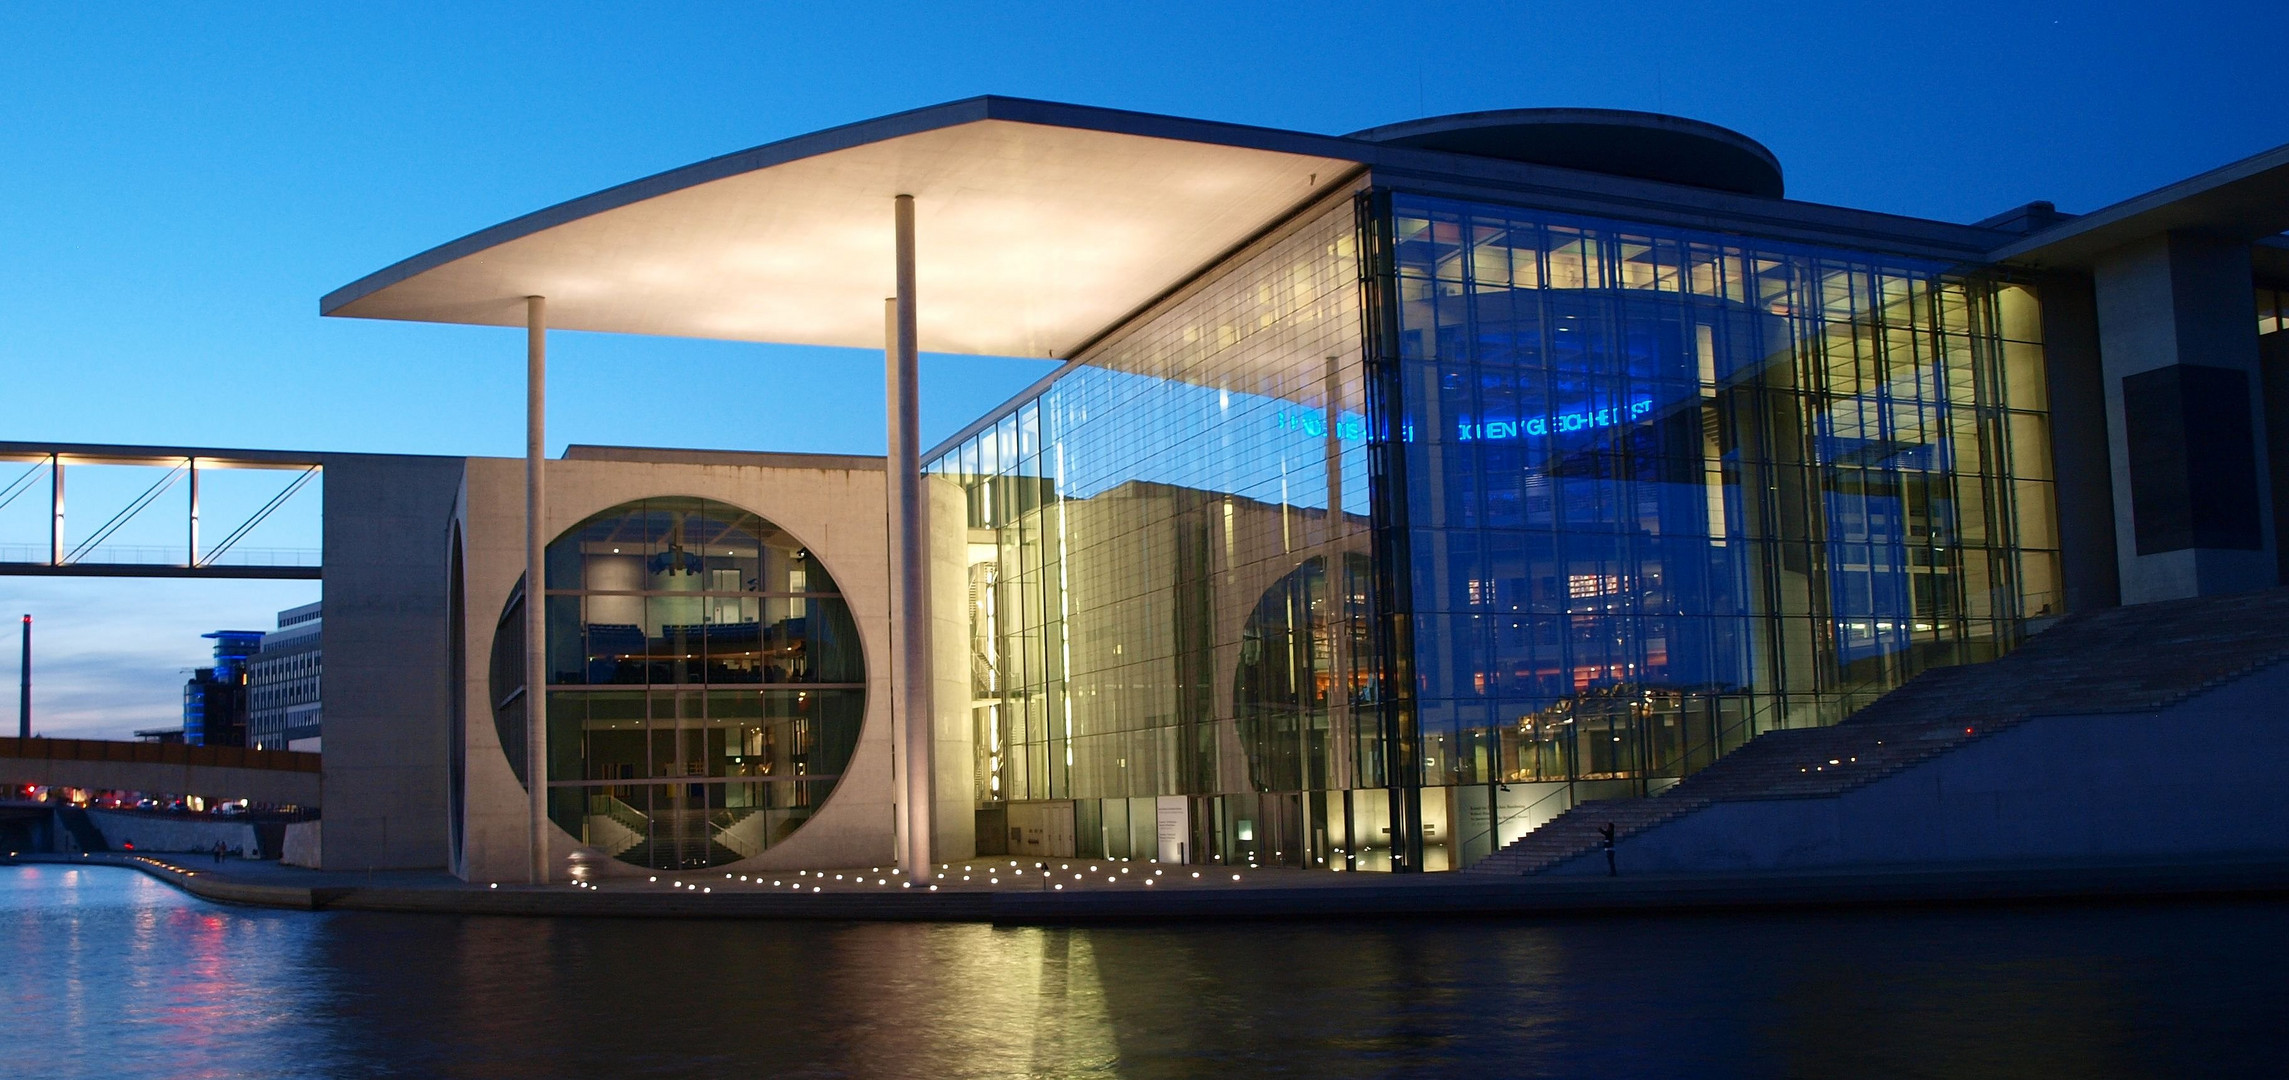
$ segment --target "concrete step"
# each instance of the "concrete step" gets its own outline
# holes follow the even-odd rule
[[[2033,716],[2142,711],[2163,708],[2289,658],[2289,587],[2233,596],[2149,604],[2067,617],[2007,655],[1986,663],[1925,670],[1833,727],[1770,731],[1650,799],[1584,803],[1471,867],[1468,872],[1516,874],[1539,872],[1603,846],[1596,827],[1610,821],[1622,837],[1718,802],[1767,798],[1832,797],[1918,764]]]

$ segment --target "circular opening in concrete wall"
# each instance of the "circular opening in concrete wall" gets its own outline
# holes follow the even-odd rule
[[[715,866],[755,856],[790,837],[826,801],[850,760],[864,716],[864,665],[857,627],[831,576],[807,546],[758,515],[725,503],[690,497],[659,497],[623,504],[584,520],[547,546],[545,597],[549,815],[583,843],[628,863],[664,870]],[[523,590],[521,582],[496,634],[491,683],[497,731],[512,768],[524,782]]]

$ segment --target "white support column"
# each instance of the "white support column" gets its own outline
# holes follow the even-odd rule
[[[51,566],[60,566],[64,563],[65,545],[65,467],[59,455],[51,454]]]
[[[200,482],[196,456],[187,459],[188,482],[189,486],[187,546],[186,566],[195,569],[199,562]]]
[[[894,295],[884,300],[884,319],[888,413],[885,468],[886,575],[889,582],[890,699],[894,860],[902,867],[913,863],[909,857],[912,817],[909,808],[908,714],[901,695],[904,686],[902,652],[904,629],[899,615],[901,571],[899,567],[901,518],[898,504],[896,474],[899,405],[898,298]]]
[[[898,195],[894,202],[896,294],[892,300],[886,345],[886,377],[888,428],[886,467],[892,603],[892,677],[902,845],[897,855],[910,880],[923,883],[934,877],[933,728],[925,550],[927,507],[920,473],[918,409],[918,347],[915,286],[914,202],[910,195]]]
[[[545,453],[545,297],[531,296],[527,298],[526,560],[524,608],[525,655],[524,664],[526,735],[525,768],[529,800],[530,881],[540,885],[550,881],[550,860],[548,851],[545,572],[545,539],[546,507],[544,477]]]

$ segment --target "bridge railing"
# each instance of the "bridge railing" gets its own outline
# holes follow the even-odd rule
[[[208,767],[258,769],[316,773],[321,771],[321,755],[317,753],[183,744],[37,737],[26,739],[0,736],[0,758],[122,762]]]
[[[178,546],[128,545],[102,544],[90,547],[80,553],[76,562],[83,565],[182,567],[185,561],[185,550]],[[299,567],[318,568],[322,566],[322,550],[306,548],[252,548],[238,547],[224,553],[202,565],[209,567]],[[0,543],[0,564],[38,565],[49,561],[48,549],[44,546],[20,543]]]

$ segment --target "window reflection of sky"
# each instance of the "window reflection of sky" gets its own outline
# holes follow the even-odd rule
[[[1327,412],[1318,404],[1092,366],[1076,370],[978,439],[979,473],[1051,477],[1065,497],[1085,500],[1132,483],[1156,483],[1299,507],[1325,509],[1327,486]],[[1343,459],[1345,510],[1361,516],[1367,513],[1364,448],[1368,419],[1357,411],[1336,413],[1336,440]],[[1034,435],[1044,421],[1049,428],[1046,441]],[[954,454],[934,466],[950,472]]]

